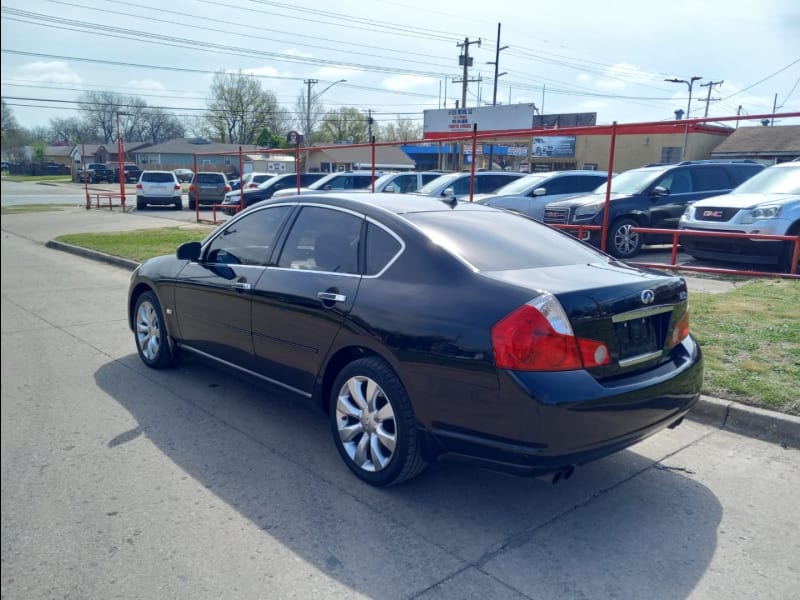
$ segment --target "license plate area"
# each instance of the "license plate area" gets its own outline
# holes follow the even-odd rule
[[[615,324],[615,329],[619,345],[620,352],[619,356],[621,360],[653,352],[660,350],[657,327],[655,321],[656,317],[646,317],[644,318],[633,319]]]

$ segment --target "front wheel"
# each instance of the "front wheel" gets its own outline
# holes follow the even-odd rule
[[[640,226],[638,222],[630,218],[623,218],[615,221],[609,229],[607,248],[609,253],[616,258],[625,259],[632,258],[638,254],[642,245],[642,234],[633,231],[633,228]]]
[[[149,291],[141,294],[136,302],[134,314],[134,330],[137,349],[141,360],[149,367],[157,369],[163,369],[175,366],[178,362],[178,358],[170,345],[159,301],[153,292]]]
[[[416,427],[413,410],[405,388],[387,363],[378,358],[363,358],[355,361],[346,366],[337,377],[331,393],[329,411],[331,426],[336,446],[343,460],[354,474],[365,482],[375,486],[388,486],[411,478],[422,472],[427,465],[423,456],[420,435]]]

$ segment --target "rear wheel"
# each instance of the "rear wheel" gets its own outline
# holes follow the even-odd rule
[[[639,223],[633,219],[629,218],[622,218],[615,221],[609,229],[608,237],[607,250],[612,256],[623,259],[631,258],[637,255],[642,245],[642,235],[631,230],[635,227],[640,227]]]
[[[142,361],[149,367],[157,369],[163,369],[175,366],[178,362],[178,356],[174,353],[169,341],[160,304],[157,298],[153,292],[148,291],[141,294],[137,300],[134,313],[134,328],[137,350]]]
[[[196,206],[196,204],[194,200],[190,198],[188,202],[188,208],[191,210],[195,210]]]
[[[139,199],[137,199],[136,206],[137,210],[142,210],[146,207],[146,203],[143,201]]]
[[[345,463],[356,476],[373,486],[388,486],[411,478],[422,472],[427,465],[422,453],[420,436],[416,427],[413,410],[405,388],[387,363],[378,358],[364,358],[355,361],[346,366],[337,377],[331,393],[329,411],[331,426],[336,446]]]
[[[182,210],[182,200],[177,200],[174,205],[175,209],[178,210]]]

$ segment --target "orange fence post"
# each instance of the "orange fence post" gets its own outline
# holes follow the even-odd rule
[[[371,190],[374,194],[375,190],[376,155],[376,147],[375,145],[376,141],[376,137],[373,135],[371,139]]]
[[[469,201],[473,203],[474,189],[474,182],[476,161],[477,143],[477,123],[474,123],[473,126],[472,138],[471,145],[472,143],[471,158],[470,180],[469,197]]]
[[[85,143],[82,143],[82,173],[83,177],[86,202],[86,210],[89,210],[91,208],[91,204],[90,195],[88,189],[88,174],[86,166]]]
[[[609,225],[610,198],[612,183],[617,127],[617,122],[613,120],[612,126],[608,172],[608,176],[606,188],[605,203],[603,219],[603,223],[601,231],[601,243],[600,247],[603,252],[606,252],[608,225]]]
[[[199,214],[199,196],[198,192],[199,188],[197,182],[198,169],[197,168],[197,155],[195,152],[193,155],[193,167],[194,173],[191,181],[189,187],[189,199],[191,199],[192,190],[195,189],[195,203],[196,221],[200,221]]]

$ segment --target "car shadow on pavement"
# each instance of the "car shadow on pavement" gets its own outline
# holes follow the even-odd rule
[[[631,449],[577,469],[571,479],[553,486],[537,479],[509,476],[449,462],[437,462],[417,479],[388,489],[371,488],[354,477],[340,459],[332,441],[327,417],[315,406],[287,392],[190,358],[176,370],[156,371],[144,367],[136,354],[106,364],[95,373],[97,385],[135,418],[138,425],[107,440],[106,452],[130,452],[128,443],[142,435],[189,476],[232,508],[264,533],[264,544],[278,544],[353,591],[375,598],[410,598],[426,590],[431,597],[465,597],[460,585],[475,586],[475,578],[495,595],[500,584],[504,597],[574,597],[687,598],[702,577],[715,552],[723,507],[706,487],[677,470],[665,468]],[[680,447],[674,447],[657,456],[666,456]]]

